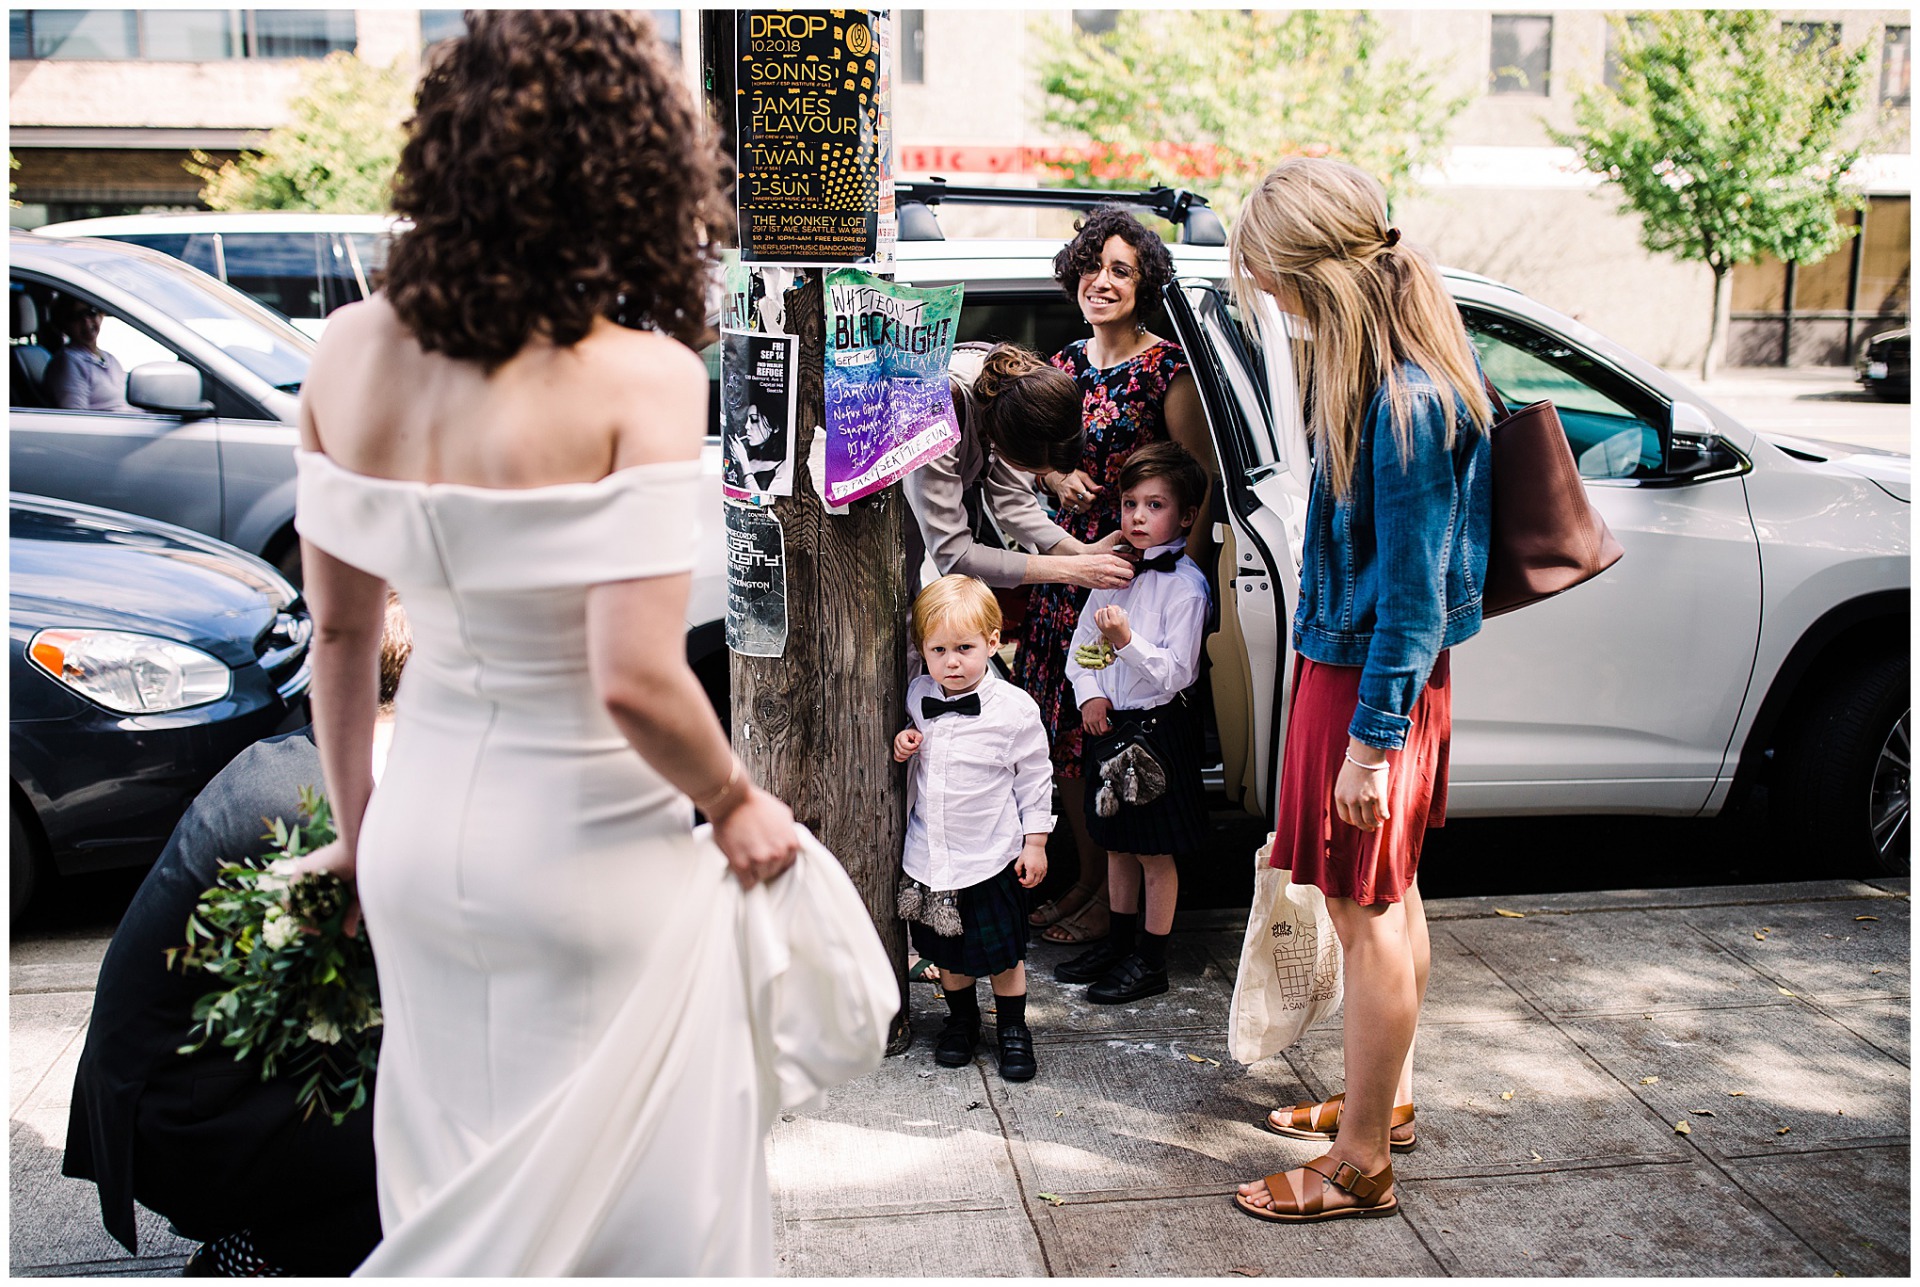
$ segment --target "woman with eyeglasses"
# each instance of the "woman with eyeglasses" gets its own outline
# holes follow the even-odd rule
[[[51,406],[61,409],[137,413],[137,409],[126,401],[127,374],[118,360],[97,346],[103,318],[101,310],[74,295],[60,294],[53,307],[53,320],[66,339],[66,345],[51,357],[43,378],[43,387]]]
[[[1181,346],[1149,329],[1163,288],[1173,277],[1172,259],[1160,238],[1119,206],[1102,206],[1092,211],[1054,261],[1055,280],[1080,309],[1093,334],[1060,350],[1051,360],[1079,385],[1085,442],[1077,467],[1040,473],[1039,480],[1056,498],[1061,526],[1076,540],[1091,543],[1119,529],[1119,474],[1134,450],[1172,438],[1205,464],[1214,457],[1197,391]],[[1084,943],[1108,937],[1105,947],[1125,958],[1141,928],[1161,939],[1170,927],[1140,926],[1139,890],[1115,891],[1109,917],[1106,851],[1089,837],[1084,818],[1079,711],[1065,671],[1071,640],[1089,590],[1069,585],[1037,586],[1030,599],[1013,676],[1039,703],[1053,750],[1056,775],[1080,856],[1080,877],[1067,893],[1035,910],[1031,919],[1049,942]],[[1210,528],[1204,507],[1193,525],[1187,551],[1203,564]]]

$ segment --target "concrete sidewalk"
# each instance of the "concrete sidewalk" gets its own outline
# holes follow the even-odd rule
[[[1909,1271],[1909,899],[1905,879],[1430,902],[1435,960],[1419,1059],[1420,1150],[1396,1159],[1402,1218],[1293,1227],[1257,1223],[1230,1207],[1234,1183],[1309,1160],[1318,1147],[1273,1136],[1256,1125],[1270,1106],[1329,1095],[1341,1086],[1338,1024],[1317,1028],[1280,1058],[1244,1069],[1227,1058],[1224,1034],[1244,917],[1201,912],[1175,935],[1173,992],[1133,1007],[1093,1008],[1049,977],[1069,949],[1039,947],[1030,1007],[1042,1073],[1024,1086],[1000,1082],[989,1051],[973,1068],[939,1069],[930,1051],[944,1008],[930,986],[914,986],[915,1046],[816,1110],[781,1121],[770,1144],[780,1272],[797,1276],[1643,1275],[1907,1275]],[[144,1215],[141,1259],[129,1258],[100,1231],[92,1186],[57,1177],[69,1089],[102,941],[84,937],[18,941],[12,949],[12,1272],[17,1275],[165,1274],[176,1270],[187,1247]]]

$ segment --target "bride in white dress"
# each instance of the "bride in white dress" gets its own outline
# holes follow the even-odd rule
[[[891,969],[844,873],[796,828],[787,807],[749,782],[683,656],[684,612],[700,525],[696,505],[708,381],[700,357],[710,236],[727,218],[711,136],[643,19],[616,12],[477,12],[424,79],[396,189],[396,208],[415,222],[394,247],[385,293],[334,314],[304,390],[298,510],[308,596],[316,616],[314,721],[341,840],[306,863],[354,877],[379,968],[386,1022],[374,1114],[384,1240],[361,1274],[770,1274],[773,1260],[762,1140],[775,1112],[876,1065],[897,997]],[[378,794],[370,770],[377,637],[388,583],[406,602],[416,641]],[[692,800],[713,820],[711,839],[692,831]]]

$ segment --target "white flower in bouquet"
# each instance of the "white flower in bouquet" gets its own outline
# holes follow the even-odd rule
[[[299,931],[298,925],[279,908],[268,909],[262,928],[261,936],[265,946],[272,950],[277,951],[283,948],[295,938]]]
[[[307,1030],[307,1034],[310,1039],[329,1045],[336,1044],[341,1040],[343,1033],[339,1026],[327,1019],[320,1019],[311,1024]]]

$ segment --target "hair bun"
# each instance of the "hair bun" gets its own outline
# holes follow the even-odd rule
[[[1047,365],[1036,353],[1017,344],[1003,342],[995,345],[986,357],[979,375],[975,378],[973,388],[976,398],[990,402],[1000,394],[1010,382],[1039,368]]]

